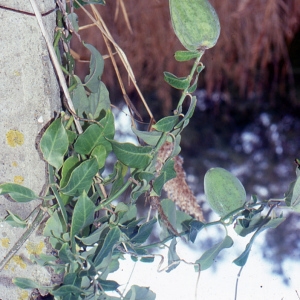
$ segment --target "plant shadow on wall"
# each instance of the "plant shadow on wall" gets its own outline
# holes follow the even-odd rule
[[[69,90],[64,90],[68,109],[50,124],[43,135],[40,144],[40,149],[48,166],[49,181],[47,193],[39,197],[35,192],[21,185],[6,183],[0,184],[0,195],[8,195],[17,202],[28,202],[39,198],[41,202],[32,225],[11,212],[6,219],[13,225],[28,226],[25,237],[48,215],[43,233],[53,249],[53,255],[31,255],[32,262],[49,267],[63,278],[60,285],[43,286],[27,278],[14,278],[13,282],[22,289],[35,288],[49,292],[57,299],[155,299],[156,294],[147,287],[133,286],[126,290],[115,281],[107,279],[109,274],[119,270],[119,260],[129,253],[132,260],[151,263],[157,255],[163,263],[163,257],[155,252],[162,246],[168,248],[168,263],[166,270],[171,271],[181,263],[193,264],[197,274],[211,267],[222,250],[233,246],[233,239],[228,234],[228,226],[233,226],[236,233],[242,237],[252,235],[246,248],[233,262],[243,270],[256,237],[266,229],[275,228],[285,220],[280,207],[299,212],[300,179],[298,166],[296,178],[283,199],[261,200],[254,194],[247,202],[245,188],[235,176],[223,168],[210,168],[204,178],[204,188],[207,202],[220,218],[206,223],[201,209],[187,184],[179,155],[181,138],[195,111],[197,100],[193,94],[197,88],[198,78],[205,67],[201,61],[204,53],[216,44],[220,33],[220,22],[214,9],[206,0],[183,2],[179,0],[170,0],[171,19],[174,32],[186,50],[175,52],[175,59],[179,65],[192,61],[191,68],[183,78],[164,71],[164,79],[171,86],[179,90],[181,94],[173,115],[165,117],[155,122],[144,98],[140,96],[152,120],[148,131],[136,129],[138,113],[129,101],[122,79],[118,78],[124,98],[131,112],[132,130],[141,144],[123,143],[115,139],[115,119],[111,109],[110,96],[105,84],[101,80],[104,69],[104,59],[93,45],[82,43],[91,53],[89,74],[82,81],[74,72],[74,62],[69,45],[70,40],[78,28],[77,18],[70,7],[64,8],[59,0],[58,25],[54,43],[55,50],[68,82]],[[180,258],[175,248],[183,239],[192,245],[202,229],[217,226],[223,229],[222,239],[201,254],[197,260],[191,263]],[[115,50],[134,84],[134,78],[125,55],[111,36],[104,22],[93,3],[104,3],[92,0],[90,6],[93,13],[90,17],[102,34],[108,50],[110,59],[114,62]],[[136,201],[145,194],[149,205],[149,214],[138,216]],[[113,153],[115,158],[113,170],[105,174],[108,157]],[[155,242],[150,242],[149,237],[158,224],[160,233]],[[74,6],[83,8],[84,1],[74,0]],[[129,190],[130,196],[124,201],[119,201],[121,196]],[[8,257],[20,246],[21,242],[14,246]],[[169,198],[161,199],[163,188]],[[64,52],[60,53],[59,40],[63,46]],[[115,64],[114,69],[118,75],[119,70]],[[156,215],[152,215],[150,210],[156,210]]]

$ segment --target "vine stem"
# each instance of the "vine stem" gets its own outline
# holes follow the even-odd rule
[[[39,206],[35,208],[35,209],[32,213],[39,207],[39,210],[34,220],[31,224],[14,245],[4,258],[0,263],[0,272],[9,261],[18,251],[37,227],[41,222],[44,216],[45,212],[41,207],[40,204]]]
[[[69,93],[65,78],[58,60],[53,46],[49,36],[47,32],[43,23],[42,16],[37,5],[36,0],[30,0],[32,6],[37,20],[41,30],[43,36],[46,42],[49,53],[58,77],[65,96],[67,101],[67,104],[69,108],[71,114],[76,116],[76,114],[74,106]],[[81,126],[79,122],[75,117],[74,120],[78,132],[80,135],[83,131]]]
[[[189,80],[189,82],[192,82],[191,81],[193,77],[197,67],[199,64],[203,54],[204,54],[204,51],[200,51],[200,53],[199,57],[197,57],[194,63],[190,73],[188,76]],[[189,93],[188,92],[189,87],[190,89],[190,84],[189,85],[187,88],[185,88],[180,99],[179,100],[177,108],[177,112],[180,113],[181,113],[181,109],[183,102],[185,98]]]

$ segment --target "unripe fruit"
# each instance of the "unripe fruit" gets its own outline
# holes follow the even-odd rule
[[[204,189],[207,201],[212,209],[221,217],[223,217],[233,211],[243,206],[246,201],[246,193],[244,188],[239,179],[234,176],[229,172],[222,168],[213,168],[208,170],[204,178]]]
[[[212,5],[206,0],[169,0],[171,18],[174,31],[176,35],[184,47],[190,51],[203,50],[213,47],[216,43],[220,34],[220,26],[219,19]]]

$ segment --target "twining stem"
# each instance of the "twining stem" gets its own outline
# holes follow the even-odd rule
[[[39,210],[33,222],[29,225],[27,229],[6,255],[2,261],[0,263],[0,272],[9,261],[18,251],[27,240],[32,233],[37,227],[41,222],[44,216],[45,212],[39,205]],[[35,209],[36,210],[38,207]]]
[[[189,75],[188,76],[189,82],[191,82],[195,72],[200,62],[200,60],[202,56],[204,53],[204,51],[200,51],[200,55],[196,59]],[[181,113],[181,109],[183,102],[186,97],[188,93],[189,87],[190,89],[190,83],[189,86],[186,88],[184,90],[180,99],[179,100],[177,108],[177,113],[179,114]]]

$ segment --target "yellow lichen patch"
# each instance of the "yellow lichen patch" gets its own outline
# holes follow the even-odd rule
[[[10,239],[6,237],[7,238],[2,238],[0,241],[1,242],[1,246],[5,248],[8,248],[10,243]]]
[[[29,295],[28,291],[24,290],[21,290],[19,293],[18,300],[25,300],[29,299]]]
[[[21,146],[24,142],[24,135],[20,132],[16,130],[9,130],[6,134],[6,140],[8,145],[12,147]]]
[[[18,175],[13,177],[15,178],[13,179],[14,183],[22,185],[24,181],[24,177]]]
[[[14,76],[21,76],[21,73],[17,70],[16,70],[13,72]]]
[[[19,164],[15,161],[13,161],[12,164],[13,167],[17,167],[18,165]]]
[[[42,241],[38,242],[40,243],[29,242],[27,243],[26,248],[29,254],[37,255],[41,254],[42,251],[45,246],[44,242]]]
[[[25,263],[21,257],[17,255],[13,256],[12,260],[11,258],[12,261],[23,269],[27,268],[26,267],[26,264]]]

